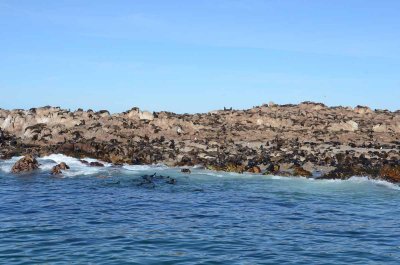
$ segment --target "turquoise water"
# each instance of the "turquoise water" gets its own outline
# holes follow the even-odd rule
[[[219,173],[195,169],[191,175],[182,175],[179,170],[162,167],[128,166],[117,169],[109,165],[104,168],[89,168],[70,158],[54,155],[40,160],[42,169],[34,174],[19,176],[9,175],[10,166],[15,160],[0,162],[0,264],[7,264],[291,264],[400,264],[400,191],[397,186],[384,182],[376,182],[361,178],[353,178],[347,181],[326,181]],[[141,175],[155,172],[177,178],[177,185],[171,185],[159,180],[154,188],[145,185],[139,186]],[[72,169],[62,178],[51,177],[48,173],[50,167],[61,160],[67,160]]]

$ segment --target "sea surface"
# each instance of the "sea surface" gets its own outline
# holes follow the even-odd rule
[[[297,178],[222,173],[193,168],[190,175],[180,174],[180,169],[161,166],[132,166],[114,167],[108,164],[103,168],[89,167],[72,158],[60,155],[52,155],[39,159],[41,169],[37,172],[18,176],[10,174],[10,169],[17,158],[0,162],[0,264],[336,264],[400,264],[400,187],[383,181],[373,181],[358,176],[346,181],[313,180]],[[141,185],[143,175],[153,173],[177,179],[176,185],[167,184],[164,179],[157,179],[155,185]],[[51,167],[63,160],[72,168],[61,177],[54,177],[49,174]]]

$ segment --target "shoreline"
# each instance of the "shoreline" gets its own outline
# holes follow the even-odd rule
[[[376,178],[368,176],[352,176],[344,179],[336,178],[325,178],[314,175],[310,177],[302,176],[296,176],[288,174],[277,174],[279,173],[270,174],[254,173],[250,172],[218,171],[207,168],[201,165],[189,166],[168,166],[163,164],[141,165],[128,165],[130,164],[117,165],[96,159],[87,157],[81,158],[72,157],[61,154],[49,154],[51,155],[36,158],[38,162],[38,168],[30,171],[15,173],[12,172],[12,166],[25,156],[13,157],[9,159],[0,159],[0,172],[10,175],[23,177],[24,176],[31,176],[37,173],[51,177],[63,178],[80,177],[87,177],[108,178],[113,177],[115,172],[140,172],[140,176],[145,176],[150,173],[159,174],[163,177],[165,171],[168,176],[172,172],[185,176],[189,176],[193,174],[198,175],[203,175],[220,177],[224,176],[228,178],[231,177],[239,177],[243,175],[243,177],[264,177],[272,179],[283,179],[318,181],[350,181],[356,183],[370,181],[378,185],[388,185],[392,188],[400,190],[400,183],[394,183],[380,178]],[[51,169],[63,162],[71,167],[57,174],[53,174]],[[90,166],[87,161],[95,162],[98,166]]]
[[[41,156],[58,153],[77,158],[92,157],[113,164],[147,165],[160,163],[174,167],[201,165],[210,170],[241,173],[245,172],[261,174],[289,176],[318,177],[322,179],[347,179],[353,176],[364,176],[396,183],[400,182],[400,111],[392,112],[384,110],[372,110],[367,107],[328,107],[320,103],[305,102],[297,105],[264,105],[245,110],[233,110],[229,109],[199,114],[176,114],[168,112],[157,112],[151,113],[134,108],[126,112],[111,115],[108,111],[70,111],[52,107],[46,107],[27,110],[0,110],[0,158],[8,158],[18,155],[26,155]]]

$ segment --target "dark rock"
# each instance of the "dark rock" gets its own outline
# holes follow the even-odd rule
[[[63,170],[70,169],[70,168],[65,162],[61,162],[59,165],[60,169]]]
[[[256,166],[254,166],[247,171],[251,173],[260,174],[261,172],[261,171],[260,167]]]
[[[356,176],[363,176],[375,178],[377,177],[379,173],[379,169],[376,167],[363,167],[362,165],[354,164],[356,165],[350,164],[343,164],[345,165],[340,165],[332,171],[327,173],[320,177],[318,178],[321,179],[340,179],[345,180],[351,177]]]
[[[31,155],[28,155],[22,158],[14,164],[11,171],[14,173],[27,172],[32,171],[39,168],[39,165],[36,159]]]
[[[267,167],[267,172],[272,173],[279,172],[280,168],[281,167],[277,164],[269,164]]]
[[[52,168],[51,173],[53,175],[57,175],[62,174],[62,170],[67,170],[71,168],[64,162],[61,162],[61,163],[57,165]]]
[[[400,182],[400,166],[398,165],[394,166],[388,165],[384,165],[381,169],[379,173],[380,178],[391,182],[396,183]]]
[[[51,173],[53,175],[57,175],[62,174],[62,172],[60,166],[61,165],[57,165],[52,168]]]
[[[185,168],[181,169],[181,172],[184,173],[190,174],[191,172],[191,170],[187,168]]]
[[[294,169],[294,176],[310,177],[312,176],[312,173],[306,170],[300,166],[296,166]]]
[[[104,167],[104,164],[103,164],[99,162],[95,161],[96,162],[91,162],[90,161],[89,166],[94,167]]]

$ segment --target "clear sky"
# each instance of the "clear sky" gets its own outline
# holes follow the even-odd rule
[[[0,0],[0,108],[26,108],[49,105],[73,109],[79,108],[108,109],[117,113],[135,106],[152,111],[165,110],[180,112],[203,112],[224,107],[247,108],[271,101],[278,103],[296,103],[307,100],[323,102],[329,105],[368,105],[374,108],[400,109],[400,0],[394,0],[170,0],[63,0],[8,0]]]

